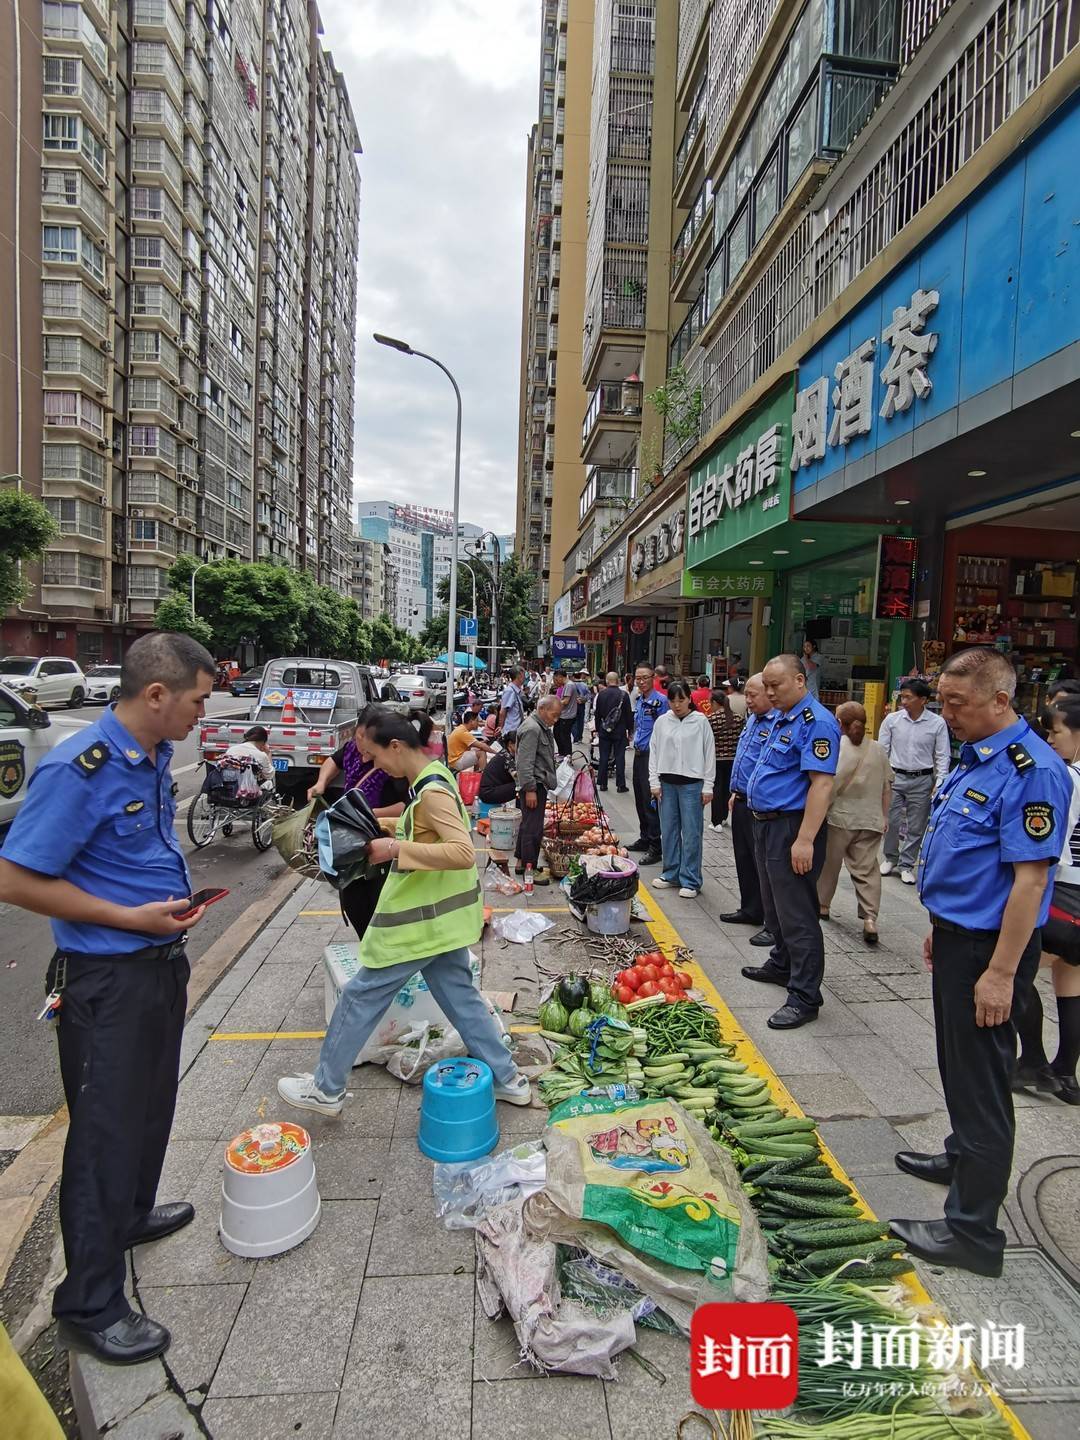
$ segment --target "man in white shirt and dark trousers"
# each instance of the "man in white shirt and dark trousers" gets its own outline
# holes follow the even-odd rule
[[[926,709],[931,687],[918,677],[902,682],[899,697],[900,709],[885,715],[878,738],[889,759],[893,774],[892,796],[880,870],[883,876],[891,874],[899,865],[901,881],[914,885],[916,861],[929,817],[931,798],[948,774],[951,752],[948,728],[943,717]],[[906,825],[906,833],[901,847],[900,830],[902,819]]]

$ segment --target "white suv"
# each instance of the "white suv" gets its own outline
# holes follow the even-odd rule
[[[66,658],[47,657],[10,656],[0,659],[0,681],[18,694],[42,707],[59,706],[77,708],[83,704],[86,697],[87,682],[77,662]]]

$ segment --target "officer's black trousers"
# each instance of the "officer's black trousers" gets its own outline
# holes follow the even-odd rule
[[[761,887],[755,855],[753,831],[754,823],[745,799],[736,799],[730,816],[731,832],[740,896],[740,910],[756,923],[761,924],[764,916]]]
[[[67,1271],[54,1296],[53,1315],[93,1329],[104,1329],[126,1315],[131,1308],[124,1294],[126,1238],[153,1207],[175,1108],[189,966],[182,953],[169,960],[84,959],[70,961],[58,1029],[59,1058],[70,1119],[63,1160],[59,1208]]]
[[[999,1209],[1007,1193],[1013,1157],[1015,1127],[1011,1084],[1016,1052],[1016,1033],[1012,1019],[1002,1025],[979,1028],[975,1020],[974,986],[988,963],[997,942],[996,936],[975,937],[934,927],[933,936],[933,997],[938,1063],[952,1130],[944,1147],[955,1163],[953,1179],[945,1204],[945,1215],[953,1231],[967,1243],[989,1254],[1000,1255],[1007,1238],[998,1225]],[[1037,929],[1022,955],[1014,980],[1013,1013],[1017,1013],[1026,1001],[1039,964],[1041,933]]]
[[[824,823],[814,841],[812,869],[805,875],[797,875],[791,867],[791,849],[803,820],[803,812],[786,812],[769,821],[752,821],[757,867],[760,880],[765,926],[775,937],[775,944],[766,963],[788,982],[788,1003],[801,1011],[817,1011],[822,1005],[820,986],[824,970],[824,951],[816,884],[824,863],[827,837]]]
[[[648,842],[653,850],[659,853],[661,849],[661,836],[659,815],[657,807],[653,800],[649,780],[649,749],[640,750],[635,749],[633,758],[632,779],[635,804],[639,825],[639,840]]]

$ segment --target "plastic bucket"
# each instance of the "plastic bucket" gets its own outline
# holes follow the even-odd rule
[[[514,806],[505,806],[489,811],[490,832],[489,839],[491,847],[499,851],[510,852],[514,850],[522,813]]]
[[[321,1211],[309,1134],[302,1127],[290,1122],[271,1122],[257,1125],[235,1137],[226,1148],[222,1184],[222,1205],[218,1231],[225,1249],[240,1256],[253,1258],[277,1255],[301,1243],[316,1229]]]
[[[600,935],[622,935],[630,928],[632,900],[626,899],[598,903],[586,906],[586,922],[589,930]]]
[[[427,1156],[443,1163],[465,1162],[480,1158],[494,1150],[499,1138],[492,1072],[486,1063],[467,1057],[449,1059],[431,1066],[424,1076],[418,1136],[419,1149]]]

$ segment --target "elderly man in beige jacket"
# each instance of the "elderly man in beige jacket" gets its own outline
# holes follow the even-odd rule
[[[861,703],[850,701],[837,706],[836,717],[841,726],[842,736],[833,794],[827,817],[827,854],[817,887],[821,917],[827,920],[842,864],[846,864],[856,891],[859,918],[863,921],[863,939],[869,946],[878,944],[877,921],[881,900],[880,847],[887,826],[891,793],[891,771],[887,754],[876,741],[866,738],[866,712]]]

